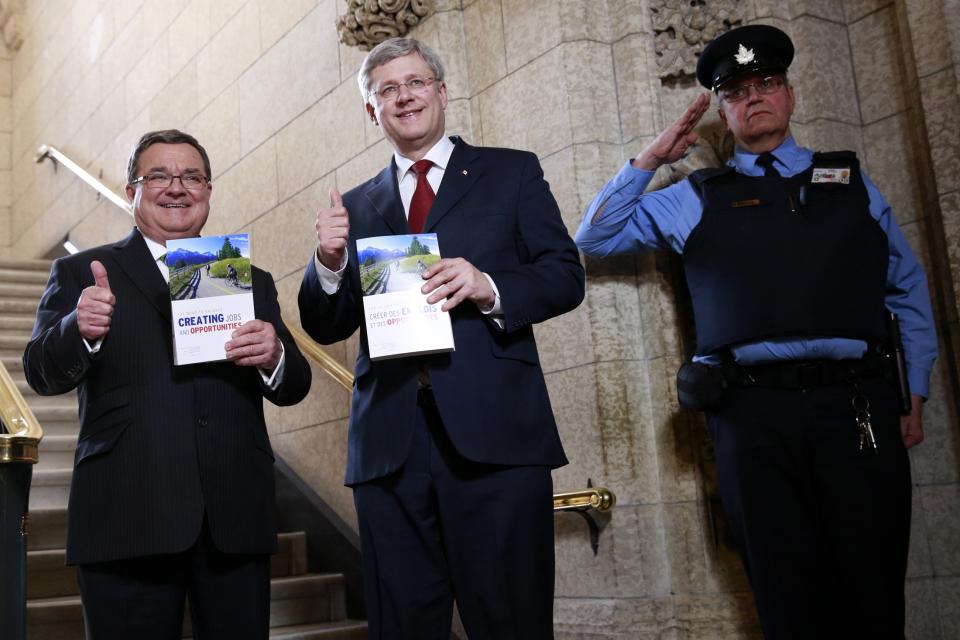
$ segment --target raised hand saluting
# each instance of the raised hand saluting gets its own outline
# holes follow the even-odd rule
[[[710,102],[710,93],[701,93],[678,120],[661,133],[633,160],[632,164],[635,168],[652,171],[664,164],[670,164],[680,159],[687,150],[698,138],[698,134],[693,131],[709,106]]]

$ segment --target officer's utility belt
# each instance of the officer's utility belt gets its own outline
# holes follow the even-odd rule
[[[849,360],[823,360],[778,362],[746,367],[735,365],[731,368],[728,384],[732,386],[749,387],[763,387],[785,389],[809,389],[846,382],[884,377],[888,369],[884,358],[870,351],[863,359]]]
[[[743,366],[731,361],[716,365],[692,362],[683,365],[677,373],[677,388],[680,405],[688,410],[709,411],[717,408],[725,391],[730,388],[759,387],[796,390],[816,388],[841,383],[887,377],[892,375],[890,359],[870,348],[862,359],[785,361],[749,366]]]

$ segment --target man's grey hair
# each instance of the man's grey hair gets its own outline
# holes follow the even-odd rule
[[[386,40],[378,45],[365,57],[358,74],[359,87],[365,102],[370,94],[370,75],[374,69],[395,59],[414,53],[419,54],[429,67],[434,79],[438,82],[444,81],[444,68],[440,56],[429,46],[413,38],[399,37]]]
[[[143,152],[152,145],[157,143],[170,144],[188,144],[197,150],[202,159],[205,175],[208,179],[212,178],[210,163],[207,152],[193,136],[175,129],[152,131],[143,135],[129,157],[127,171],[127,181],[130,185],[137,179],[138,161]]]

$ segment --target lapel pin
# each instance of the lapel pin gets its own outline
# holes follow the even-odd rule
[[[462,175],[466,176],[468,175],[468,171],[465,169],[463,170],[462,171]]]

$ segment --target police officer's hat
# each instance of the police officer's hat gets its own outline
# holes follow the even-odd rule
[[[793,60],[794,50],[792,42],[786,33],[775,27],[764,25],[750,25],[733,29],[717,37],[706,46],[700,56],[697,66],[697,77],[700,83],[709,90],[714,90],[736,76],[760,71],[785,72]]]

